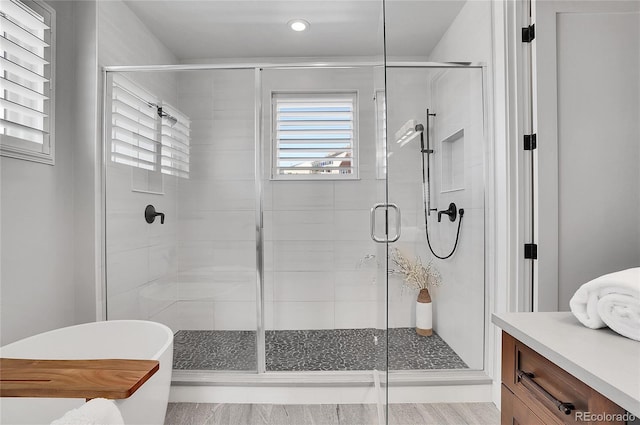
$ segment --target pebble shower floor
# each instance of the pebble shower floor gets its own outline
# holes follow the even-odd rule
[[[266,370],[271,371],[340,371],[386,369],[383,364],[376,368],[376,362],[383,360],[384,350],[384,331],[372,329],[340,329],[336,330],[290,330],[266,332]],[[256,369],[256,331],[215,331],[181,330],[174,335],[174,369],[187,370],[215,370],[248,371]],[[388,330],[389,348],[389,370],[450,369],[464,369],[469,368],[456,353],[435,333],[429,337],[418,336],[413,328],[394,328]]]

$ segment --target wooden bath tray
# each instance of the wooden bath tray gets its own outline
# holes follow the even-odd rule
[[[59,398],[84,398],[88,400],[93,398],[122,399],[129,397],[154,374],[159,370],[159,360],[135,360],[113,359],[83,360],[41,360],[0,358],[0,397],[36,397]]]

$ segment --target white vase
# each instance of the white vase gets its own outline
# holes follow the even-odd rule
[[[422,336],[432,336],[432,307],[431,298],[428,289],[421,289],[416,302],[416,333]]]

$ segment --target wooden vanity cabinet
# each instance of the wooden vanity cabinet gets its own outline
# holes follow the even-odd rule
[[[574,424],[625,424],[624,417],[625,410],[561,368],[525,345],[504,331],[502,337],[502,387],[501,394],[502,406],[501,425]]]

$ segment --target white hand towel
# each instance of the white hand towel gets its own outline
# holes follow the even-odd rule
[[[79,408],[69,411],[62,417],[52,422],[51,425],[125,425],[122,416],[117,406],[113,401],[102,398],[97,398],[89,401]]]
[[[579,321],[589,328],[595,329],[607,326],[616,332],[626,337],[640,341],[640,268],[632,268],[599,277],[582,285],[576,292],[570,301],[570,307],[572,312]]]

